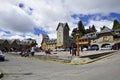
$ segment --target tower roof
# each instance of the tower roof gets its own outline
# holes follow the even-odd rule
[[[67,23],[59,23],[56,30],[60,29],[58,28],[61,27],[63,28],[66,27],[68,28],[69,31],[70,29]]]

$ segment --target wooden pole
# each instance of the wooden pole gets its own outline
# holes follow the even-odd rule
[[[80,35],[76,34],[77,38],[76,39],[77,51],[75,52],[77,52],[76,56],[80,56],[79,45],[79,40],[78,36]]]

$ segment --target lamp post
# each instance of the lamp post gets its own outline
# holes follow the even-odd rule
[[[76,56],[80,56],[79,45],[79,37],[77,36],[79,36],[78,32],[78,28],[77,28],[76,41],[77,48],[76,52]]]

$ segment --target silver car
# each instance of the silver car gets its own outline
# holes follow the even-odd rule
[[[3,52],[0,50],[0,61],[4,61],[5,60],[5,56]]]
[[[102,46],[101,50],[112,50],[112,46],[111,45],[107,45],[103,47]]]

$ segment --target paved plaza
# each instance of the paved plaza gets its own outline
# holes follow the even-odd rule
[[[120,75],[119,77],[120,71],[120,52],[119,50],[118,54],[115,54],[111,56],[100,60],[93,63],[92,63],[85,65],[71,65],[58,63],[43,61],[36,59],[27,58],[18,56],[11,55],[6,54],[6,61],[2,62],[0,62],[0,71],[4,72],[5,75],[4,76],[1,80],[120,80]]]
[[[84,51],[80,52],[80,56],[85,56],[89,55],[100,54],[108,52],[114,52],[116,50],[100,50],[96,51],[95,50],[91,51]],[[50,53],[53,53],[51,55],[55,56],[53,55],[58,56],[64,56],[62,57],[72,56],[72,53],[71,55],[69,51],[54,51]],[[45,52],[35,52],[35,55],[46,55]]]
[[[102,58],[106,57],[106,55],[110,56],[108,55],[111,54],[115,52],[115,50],[99,50],[97,51],[84,51],[80,52],[80,56],[72,56],[69,51],[63,51],[55,52],[51,52],[51,54],[45,54],[45,52],[35,52],[35,56],[28,56],[28,58],[31,57],[29,58],[34,58],[47,61],[52,61],[65,63],[78,64],[85,64],[93,62]],[[20,56],[19,53],[13,52],[15,53],[9,53],[12,54]]]

